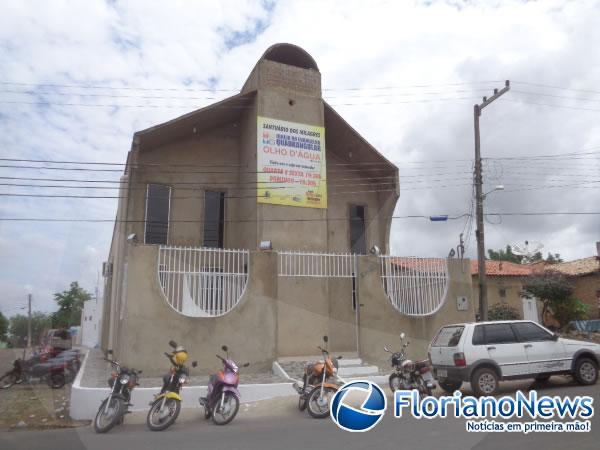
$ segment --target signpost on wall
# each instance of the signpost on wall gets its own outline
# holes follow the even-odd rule
[[[325,155],[325,129],[322,127],[285,121],[258,116],[257,121],[257,191],[258,203],[315,208],[327,208],[326,160]]]

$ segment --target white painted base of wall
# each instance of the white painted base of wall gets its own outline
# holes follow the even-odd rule
[[[101,388],[81,387],[81,379],[85,370],[88,355],[87,351],[81,368],[71,387],[70,415],[73,420],[93,420],[101,403],[110,393],[109,387]],[[291,383],[249,384],[241,384],[239,388],[243,402],[252,402],[297,394]],[[132,395],[132,411],[141,411],[149,409],[149,404],[153,399],[154,395],[159,392],[160,387],[154,388],[136,388]],[[183,400],[182,408],[200,408],[198,398],[206,395],[207,386],[189,386],[183,388],[182,396]],[[384,387],[388,385],[388,377],[384,375],[368,376],[362,378],[376,383]],[[275,361],[273,365],[274,372],[292,380]]]
[[[70,415],[73,420],[93,420],[101,403],[110,394],[110,388],[94,388],[81,386],[81,379],[85,370],[88,353],[86,353],[84,361],[80,370],[71,387]],[[283,396],[295,395],[295,391],[292,387],[292,383],[273,383],[269,384],[243,384],[238,387],[243,402],[251,402]],[[141,411],[149,409],[149,404],[160,390],[160,386],[153,388],[137,388],[132,392],[131,411]],[[182,408],[200,408],[198,398],[206,395],[207,386],[188,386],[183,388],[182,396],[183,400]]]

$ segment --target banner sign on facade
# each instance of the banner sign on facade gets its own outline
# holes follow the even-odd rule
[[[257,116],[257,188],[258,203],[316,208],[327,208],[327,201],[325,142],[325,127],[314,126]]]

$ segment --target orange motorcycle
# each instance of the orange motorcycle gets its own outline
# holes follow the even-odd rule
[[[301,412],[308,407],[308,411],[311,416],[317,418],[321,418],[326,417],[329,413],[329,401],[334,394],[344,382],[337,375],[337,371],[339,367],[339,360],[342,357],[331,358],[327,349],[319,346],[323,356],[323,360],[307,364],[304,372],[302,386],[296,381],[293,386],[299,395],[298,407]],[[328,342],[328,337],[324,335],[323,340],[326,346]]]

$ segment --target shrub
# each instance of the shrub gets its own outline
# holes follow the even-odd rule
[[[562,328],[571,321],[580,320],[584,320],[588,318],[588,310],[589,306],[578,299],[573,297],[569,297],[561,301],[550,302],[549,308],[553,316],[561,325]]]
[[[507,320],[519,320],[521,317],[519,311],[515,308],[505,304],[498,303],[490,307],[488,313],[488,318],[490,321]]]

